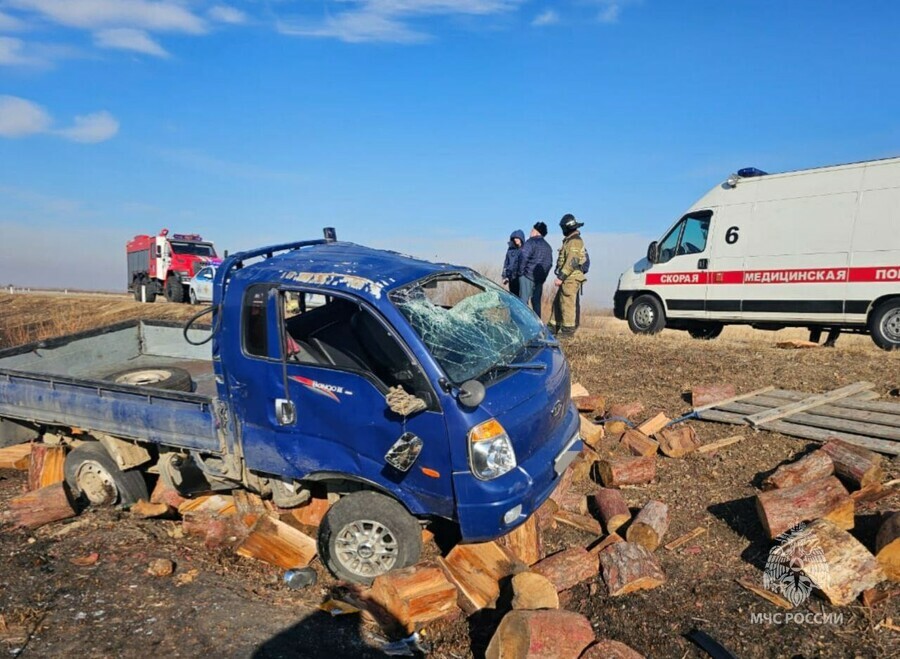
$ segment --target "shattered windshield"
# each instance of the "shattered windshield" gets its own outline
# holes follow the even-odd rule
[[[537,317],[517,298],[490,281],[474,274],[467,277],[454,273],[417,282],[391,293],[391,300],[405,317],[452,381],[457,384],[483,375],[497,365],[510,363],[531,342],[542,334],[544,327]]]

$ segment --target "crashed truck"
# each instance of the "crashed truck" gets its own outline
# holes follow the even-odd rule
[[[129,504],[148,496],[147,477],[157,477],[183,493],[246,487],[284,507],[301,506],[315,489],[336,499],[320,526],[318,541],[322,560],[337,577],[366,584],[381,573],[415,564],[421,551],[421,525],[440,518],[456,525],[463,543],[497,538],[520,525],[545,501],[581,448],[578,416],[570,397],[570,370],[559,346],[536,316],[514,296],[468,268],[427,262],[336,240],[331,230],[326,238],[263,248],[229,256],[215,274],[213,305],[182,325],[138,320],[0,352],[0,436],[47,433],[80,439],[66,457],[65,475],[72,492],[94,505]],[[208,326],[197,324],[208,311]]]

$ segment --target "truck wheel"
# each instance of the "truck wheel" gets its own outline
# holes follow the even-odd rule
[[[184,369],[176,367],[161,366],[159,367],[150,367],[134,368],[113,373],[105,377],[104,380],[119,384],[173,391],[192,392],[194,383],[189,372]]]
[[[664,310],[659,300],[651,295],[641,295],[630,306],[627,313],[627,319],[629,327],[634,334],[655,334],[661,331],[665,326],[666,320]]]
[[[872,339],[877,346],[888,351],[900,348],[900,298],[894,298],[883,302],[874,309],[869,318],[869,328]]]
[[[690,336],[695,339],[702,340],[711,340],[717,338],[722,332],[725,326],[721,323],[716,323],[712,322],[694,325],[687,330]]]
[[[342,498],[331,507],[320,525],[318,541],[319,554],[330,571],[340,579],[368,585],[379,575],[415,564],[422,550],[421,529],[415,518],[410,515],[400,503],[379,493],[369,491],[353,492]]]
[[[134,470],[122,471],[100,442],[90,441],[79,445],[67,455],[64,465],[65,480],[76,496],[83,496],[93,505],[132,504],[141,499],[150,499],[146,483],[140,471]]]
[[[182,303],[185,297],[184,288],[176,276],[169,276],[165,283],[165,296],[168,301],[174,303]]]

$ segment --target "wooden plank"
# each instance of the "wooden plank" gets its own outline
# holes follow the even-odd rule
[[[875,384],[866,382],[860,382],[825,393],[811,396],[803,400],[788,404],[778,408],[748,416],[748,421],[752,426],[757,427],[775,421],[804,410],[847,397],[858,392],[874,388]]]
[[[867,423],[872,423],[900,428],[900,414],[893,414],[854,409],[827,404],[810,409],[806,413],[811,414]],[[742,402],[753,405],[758,405],[769,408],[780,406],[782,399],[762,395]]]
[[[811,413],[800,412],[785,418],[787,422],[826,429],[846,432],[871,437],[900,441],[900,427],[895,427],[849,420],[828,416],[819,415]],[[764,409],[760,406],[743,403],[733,403],[724,407],[722,411],[748,415],[755,414]]]
[[[748,393],[743,394],[730,398],[718,401],[714,403],[693,408],[695,412],[699,412],[719,407],[726,404],[775,390],[774,386],[768,386]]]
[[[15,445],[0,449],[0,468],[5,469],[13,469],[23,471],[27,471],[29,468],[31,454],[33,445],[30,442],[25,444]]]
[[[728,446],[738,443],[744,439],[744,435],[736,435],[715,441],[705,445],[700,446],[697,450],[698,453],[705,453],[715,451]]]
[[[900,403],[896,403],[878,400],[879,396],[875,392],[869,391],[864,391],[853,396],[835,401],[831,402],[830,405],[852,409],[877,412],[900,415]],[[801,400],[808,396],[808,394],[790,390],[775,390],[766,395],[781,398],[788,400]]]

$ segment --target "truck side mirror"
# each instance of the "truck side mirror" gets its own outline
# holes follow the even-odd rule
[[[648,247],[647,254],[647,260],[652,264],[658,263],[659,257],[659,246],[658,241],[652,241]]]
[[[464,406],[468,408],[474,408],[481,404],[485,397],[486,393],[484,385],[480,382],[476,380],[468,380],[461,385],[457,396],[459,402]]]

